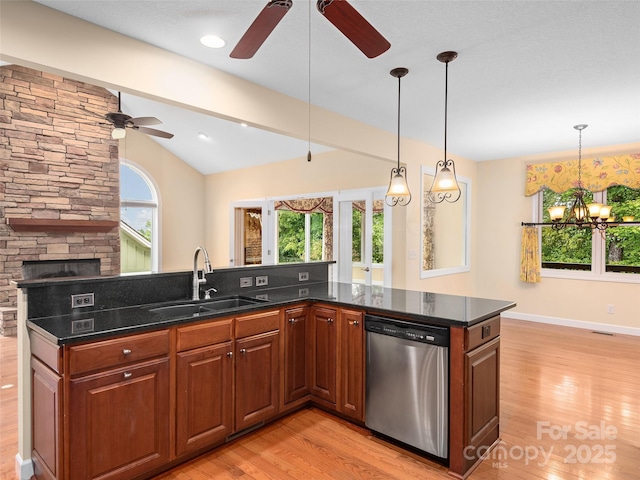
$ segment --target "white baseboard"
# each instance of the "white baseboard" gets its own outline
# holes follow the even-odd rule
[[[557,325],[585,329],[601,332],[616,334],[620,334],[636,336],[640,336],[640,328],[629,327],[575,320],[562,318],[528,314],[516,312],[510,310],[501,313],[502,318],[535,322],[540,323]]]
[[[34,474],[33,464],[31,459],[23,460],[19,454],[16,454],[15,461],[15,471],[16,475],[19,480],[29,480]]]

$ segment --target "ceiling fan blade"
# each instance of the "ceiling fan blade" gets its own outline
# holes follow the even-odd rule
[[[130,118],[129,121],[131,123],[135,126],[139,126],[158,125],[162,123],[160,120],[154,117],[138,117],[134,118]]]
[[[347,0],[317,0],[317,9],[358,48],[369,58],[375,58],[389,49],[391,45],[354,7],[349,4]]]
[[[292,0],[270,0],[244,34],[230,54],[230,58],[245,59],[251,59],[280,21],[292,6]]]
[[[128,127],[131,128],[145,134],[159,137],[169,139],[173,138],[174,135],[170,133],[155,129],[144,127],[140,127],[134,125]]]

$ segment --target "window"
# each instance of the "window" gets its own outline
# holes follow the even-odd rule
[[[568,227],[560,231],[544,225],[541,229],[541,251],[542,267],[549,270],[578,271],[586,271],[596,274],[640,274],[640,226],[630,226],[610,227],[604,232],[583,228]],[[640,189],[634,189],[623,186],[612,186],[601,192],[585,191],[585,203],[593,201],[606,204],[612,207],[611,215],[618,221],[622,221],[622,217],[634,217],[635,220],[640,219]],[[539,221],[550,222],[547,208],[557,204],[571,206],[573,190],[559,194],[547,189],[537,194],[540,204]]]
[[[157,271],[159,267],[158,242],[158,205],[156,191],[150,178],[139,169],[129,164],[120,163],[120,198],[121,202],[120,211],[121,267],[121,273],[128,273]]]
[[[277,210],[278,240],[278,263],[293,263],[298,262],[321,261],[323,258],[323,230],[324,214],[319,212],[311,213],[302,213],[286,210]]]

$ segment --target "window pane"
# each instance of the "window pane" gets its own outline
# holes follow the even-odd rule
[[[608,228],[606,236],[606,271],[611,271],[629,273],[640,273],[640,226],[635,226]],[[607,189],[607,204],[612,207],[611,215],[619,221],[625,216],[632,216],[635,222],[640,219],[640,191],[623,186],[614,186]]]
[[[592,233],[590,228],[579,228],[570,226],[558,231],[547,226],[542,228],[541,243],[542,267],[546,268],[579,270],[591,270],[592,254]],[[554,205],[566,205],[568,210],[572,206],[574,189],[569,191],[558,194],[550,190],[544,190],[543,195],[542,222],[550,222],[548,208]],[[593,196],[591,192],[586,191],[584,197],[585,203],[591,203]]]
[[[324,243],[323,234],[324,213],[312,213],[310,216],[311,229],[310,236],[310,261],[319,261],[323,260],[323,247]]]
[[[373,263],[383,264],[384,260],[383,253],[384,229],[384,213],[373,213],[373,234],[372,255],[372,259]]]
[[[354,206],[352,212],[352,262],[361,262],[363,258],[363,233],[364,213]]]
[[[120,166],[120,198],[128,200],[140,200],[153,201],[153,196],[150,188],[144,179],[138,172],[126,165],[122,164]]]
[[[285,263],[300,262],[304,261],[305,243],[305,214],[292,212],[285,210],[278,210],[278,263]]]

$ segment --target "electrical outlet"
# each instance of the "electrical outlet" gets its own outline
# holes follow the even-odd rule
[[[255,281],[256,286],[264,286],[268,285],[268,276],[257,276],[256,279],[256,283]]]
[[[309,295],[309,289],[307,288],[300,288],[299,291],[299,297],[305,297]]]
[[[85,294],[81,294],[71,295],[71,304],[72,308],[87,307],[94,305],[94,293],[89,293]]]
[[[261,300],[268,301],[268,294],[260,294],[255,296],[256,299]]]
[[[615,306],[612,304],[608,304],[607,307],[607,313],[610,314],[614,314],[615,312]]]
[[[243,277],[241,278],[240,279],[240,287],[242,288],[246,287],[250,287],[253,285],[252,281],[252,277]]]
[[[298,277],[299,277],[299,281],[308,281],[309,279],[309,273],[307,272],[299,272]]]

